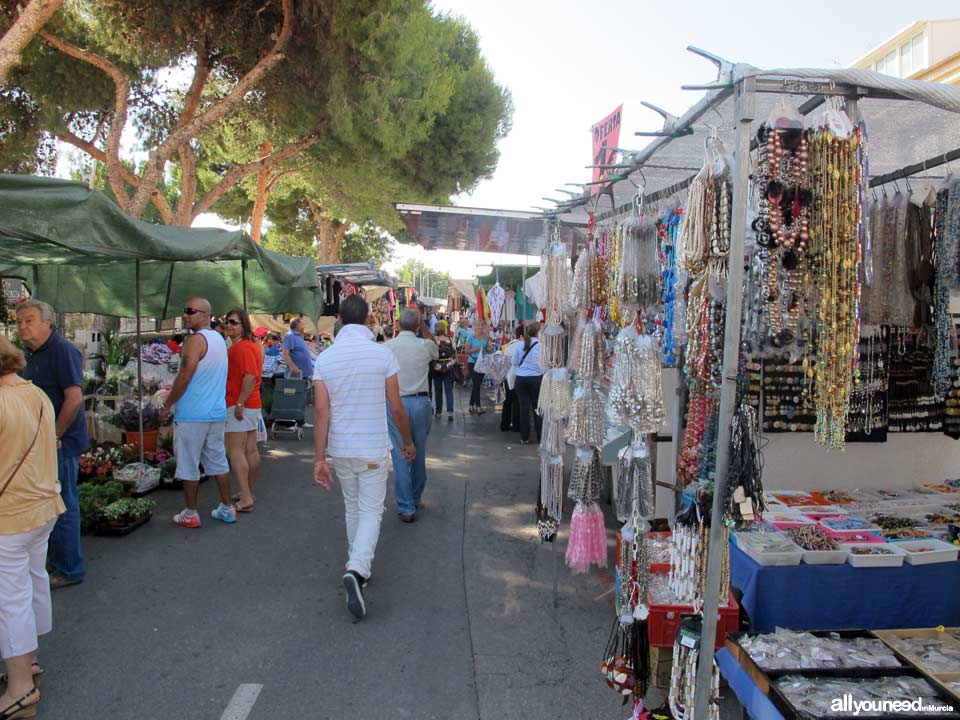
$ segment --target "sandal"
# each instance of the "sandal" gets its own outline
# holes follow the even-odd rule
[[[256,504],[251,504],[246,506],[242,506],[238,503],[234,505],[236,511],[240,513],[252,513]]]
[[[0,711],[0,720],[13,720],[23,718],[34,717],[37,712],[39,701],[39,690],[35,687],[18,700]],[[29,703],[25,702],[36,695],[38,696],[36,702]]]
[[[32,677],[35,687],[39,688],[40,682],[43,675],[44,671],[38,662],[34,662],[31,667],[32,673]],[[0,674],[0,684],[6,686],[8,682],[7,674],[5,673]]]

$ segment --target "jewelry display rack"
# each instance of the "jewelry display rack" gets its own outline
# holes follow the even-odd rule
[[[619,173],[598,181],[602,188],[595,196],[586,188],[581,196],[558,202],[557,207],[544,214],[554,222],[575,209],[590,204],[595,209],[602,195],[609,195],[612,209],[595,217],[598,224],[636,209],[633,202],[617,207],[613,191],[614,184],[629,180],[632,174],[654,166],[651,161],[674,140],[693,133],[695,124],[712,111],[722,118],[719,107],[732,97],[736,141],[734,153],[731,243],[726,298],[726,319],[723,343],[723,380],[720,392],[719,421],[706,588],[705,597],[720,597],[723,561],[724,501],[726,497],[732,425],[736,402],[737,362],[740,351],[749,178],[751,171],[750,153],[758,145],[751,126],[757,118],[757,94],[770,94],[808,97],[798,109],[805,117],[833,97],[843,99],[845,112],[855,123],[860,117],[861,101],[871,99],[921,102],[960,116],[960,89],[931,83],[896,79],[861,70],[782,70],[760,71],[748,66],[736,65],[705,51],[690,46],[686,49],[709,60],[717,67],[717,81],[703,85],[687,86],[683,89],[709,91],[679,119],[654,107],[665,118],[662,132],[637,134],[657,136],[645,149],[630,154],[629,162],[607,167]],[[717,604],[712,602],[704,605],[694,704],[692,718],[708,718],[718,612]],[[869,179],[870,188],[934,169],[960,157],[960,148]],[[677,412],[672,435],[675,472],[683,424],[685,395],[682,381],[677,389]],[[689,187],[694,175],[643,197],[645,204],[667,199]],[[899,123],[912,122],[902,113],[898,113]]]

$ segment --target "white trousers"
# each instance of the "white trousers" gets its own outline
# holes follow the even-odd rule
[[[9,535],[0,534],[0,656],[4,659],[23,656],[38,649],[38,636],[49,633],[52,629],[52,617],[51,594],[46,565],[48,539],[56,519],[39,528],[25,533]]]
[[[331,458],[331,466],[335,472],[343,493],[348,544],[348,561],[345,567],[367,577],[371,576],[371,568],[378,540],[385,499],[388,472],[387,457],[378,461],[350,458]]]

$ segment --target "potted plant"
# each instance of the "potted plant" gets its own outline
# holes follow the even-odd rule
[[[123,495],[123,487],[119,481],[110,481],[103,484],[86,483],[79,486],[78,491],[81,522],[81,532],[87,532],[92,529],[97,522],[99,510],[121,499]]]
[[[106,535],[125,535],[149,521],[155,503],[151,500],[144,498],[122,498],[100,508],[97,512],[97,522],[94,528],[95,534]]]
[[[143,431],[143,451],[155,451],[157,446],[157,437],[160,424],[160,418],[159,409],[153,402],[148,400],[143,403],[142,410],[136,400],[124,400],[118,407],[114,417],[114,424],[123,429],[125,443],[138,445],[140,441],[139,429],[141,416]]]

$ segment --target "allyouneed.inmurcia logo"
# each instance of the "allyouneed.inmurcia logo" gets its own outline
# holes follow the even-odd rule
[[[945,713],[954,711],[953,705],[947,703],[941,704],[922,698],[918,698],[911,700],[855,700],[851,694],[846,694],[841,698],[836,698],[831,701],[831,712],[840,713],[852,713],[855,717],[861,714],[894,713]]]

